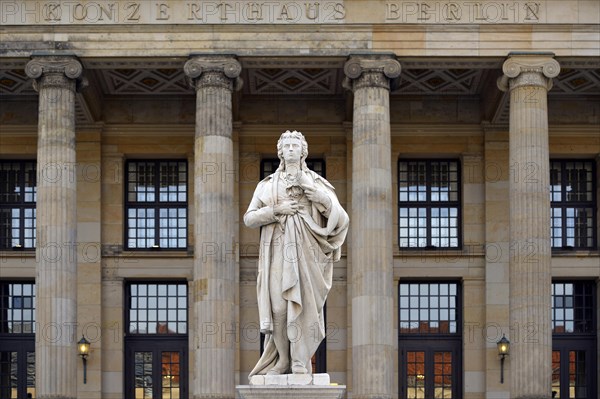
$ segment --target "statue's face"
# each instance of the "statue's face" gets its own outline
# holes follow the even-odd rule
[[[283,157],[286,162],[298,163],[301,159],[302,153],[302,143],[300,139],[294,138],[287,138],[283,140],[282,147]]]

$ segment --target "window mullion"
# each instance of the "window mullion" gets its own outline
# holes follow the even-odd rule
[[[431,161],[427,161],[425,165],[426,165],[425,175],[426,203],[426,234],[427,240],[426,247],[432,247],[432,235],[431,231],[432,227],[431,218],[431,209],[432,205],[431,200],[431,191],[432,177],[431,179],[432,168]]]
[[[154,238],[156,246],[157,244],[160,248],[160,188],[160,170],[161,172],[160,165],[161,161],[155,161],[155,174],[154,179],[155,201],[154,207],[155,213],[154,217],[155,219],[155,236]]]

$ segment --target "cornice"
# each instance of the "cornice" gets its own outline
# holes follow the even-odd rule
[[[434,136],[479,136],[484,134],[483,128],[478,124],[458,124],[454,125],[442,124],[391,124],[391,136],[396,137]]]
[[[321,136],[331,136],[344,137],[346,136],[343,124],[308,125],[289,123],[291,124],[274,124],[266,126],[264,125],[255,125],[241,124],[237,127],[240,137],[255,136],[278,136],[287,130],[296,130],[301,132],[306,136],[312,136],[313,134]]]
[[[102,133],[103,137],[116,137],[124,135],[133,136],[163,137],[168,136],[178,136],[193,137],[195,133],[195,124],[180,124],[176,125],[170,124],[113,124],[111,125],[105,125]]]

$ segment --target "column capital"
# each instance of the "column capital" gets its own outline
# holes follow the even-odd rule
[[[509,91],[516,87],[527,86],[537,86],[550,90],[552,86],[552,78],[558,76],[560,69],[559,63],[553,58],[554,54],[550,53],[526,53],[524,54],[510,54],[504,63],[502,68],[503,74],[497,81],[498,88],[503,91]]]
[[[379,87],[387,89],[394,88],[401,73],[401,66],[394,54],[365,54],[363,55],[350,55],[344,66],[344,72],[346,76],[343,84],[344,88],[354,91],[359,88],[366,87]]]
[[[34,79],[33,88],[39,92],[40,86],[49,87],[55,87],[69,89],[78,91],[87,86],[87,79],[82,76],[83,71],[83,67],[80,61],[74,56],[60,55],[62,56],[50,55],[45,55],[41,56],[34,56],[27,64],[25,68],[25,72],[29,78]]]
[[[225,88],[231,91],[237,91],[241,89],[243,82],[240,76],[242,69],[241,65],[234,55],[197,55],[190,58],[184,65],[184,72],[191,86],[197,90],[203,87],[218,87]]]

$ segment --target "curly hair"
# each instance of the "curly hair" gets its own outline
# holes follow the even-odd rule
[[[283,141],[290,138],[299,139],[301,142],[302,148],[300,165],[302,170],[308,170],[308,168],[305,161],[308,155],[308,145],[306,140],[303,134],[295,130],[291,131],[287,130],[286,132],[282,133],[277,143],[277,155],[280,160],[280,164],[277,170],[282,170],[285,166],[285,161],[283,157]]]

